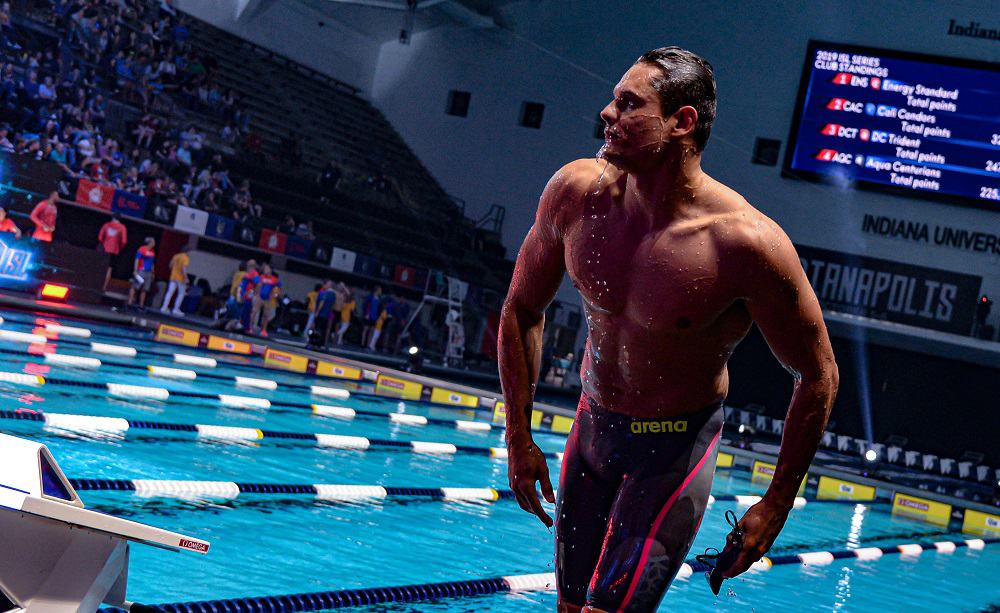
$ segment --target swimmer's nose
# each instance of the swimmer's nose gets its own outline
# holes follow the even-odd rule
[[[607,127],[608,126],[613,125],[618,119],[618,111],[613,100],[600,112],[600,117]]]

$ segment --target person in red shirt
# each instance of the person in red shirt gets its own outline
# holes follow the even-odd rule
[[[22,235],[21,231],[15,223],[7,216],[6,208],[0,207],[0,232],[14,233],[16,239],[20,239]]]
[[[127,228],[120,220],[117,215],[113,215],[110,221],[106,222],[100,229],[98,237],[98,249],[108,255],[108,264],[104,284],[104,291],[106,291],[112,274],[112,270],[116,267],[127,243]]]
[[[128,305],[134,304],[137,290],[139,294],[139,307],[144,308],[148,292],[151,288],[154,280],[154,266],[156,257],[155,248],[156,240],[152,237],[146,237],[143,244],[137,251],[134,259],[132,283],[129,294]]]
[[[59,196],[58,192],[53,191],[48,198],[38,203],[32,211],[30,215],[30,219],[35,225],[35,229],[32,236],[35,240],[46,242],[51,242],[55,228],[58,213],[57,204],[59,200]]]

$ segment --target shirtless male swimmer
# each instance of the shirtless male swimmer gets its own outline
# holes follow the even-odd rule
[[[775,476],[764,497],[741,518],[742,548],[722,576],[728,579],[744,572],[767,552],[784,525],[798,489],[821,439],[838,386],[838,372],[820,308],[790,241],[778,225],[702,170],[700,163],[716,112],[716,88],[711,64],[689,51],[670,46],[646,53],[623,76],[601,116],[606,125],[604,145],[597,158],[573,161],[558,171],[543,190],[535,222],[521,248],[501,319],[499,346],[501,375],[506,403],[510,484],[521,507],[552,526],[536,492],[536,481],[546,501],[555,502],[546,462],[530,435],[530,416],[540,359],[545,311],[567,271],[584,300],[589,332],[581,373],[583,391],[563,459],[556,511],[556,570],[559,611],[653,612],[684,561],[702,519],[710,490],[723,420],[722,404],[728,390],[727,359],[755,322],[777,358],[795,377]]]

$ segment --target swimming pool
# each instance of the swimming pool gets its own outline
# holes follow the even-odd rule
[[[100,358],[104,363],[96,370],[52,363],[24,343],[0,340],[0,372],[38,374],[49,379],[41,388],[0,382],[0,410],[122,418],[151,427],[129,427],[127,432],[80,434],[29,419],[0,419],[0,431],[46,443],[69,476],[77,479],[202,481],[294,485],[333,484],[398,488],[506,488],[506,462],[488,451],[503,445],[501,429],[458,429],[453,421],[489,420],[490,415],[355,394],[348,401],[315,397],[309,385],[338,386],[330,380],[261,368],[259,360],[154,343],[150,332],[89,323],[62,322],[94,332],[86,339],[63,335],[49,345],[58,354]],[[152,496],[132,491],[79,490],[87,507],[212,541],[208,556],[169,553],[149,548],[133,548],[128,597],[142,603],[174,602],[475,579],[552,571],[552,534],[512,501],[445,501],[414,489],[379,500],[324,501],[306,487],[299,493],[256,493],[215,488],[210,498],[196,485],[147,484]],[[873,608],[977,611],[1000,601],[1000,553],[995,545],[978,551],[966,547],[947,554],[929,550],[917,556],[888,555],[871,561],[837,560],[830,564],[780,566],[727,583],[716,599],[698,574],[675,582],[661,610],[868,610]],[[814,501],[795,511],[770,555],[970,538],[926,524],[891,516],[886,504],[859,505]],[[554,611],[555,592],[525,592],[373,607],[369,610],[444,611]],[[691,555],[721,544],[728,529],[722,514],[738,504],[718,499],[709,510]],[[761,493],[744,472],[719,470],[713,492],[717,497]],[[166,401],[111,396],[105,383],[164,388],[172,392]],[[38,325],[35,316],[5,312],[1,329],[28,332]],[[268,399],[270,409],[226,407],[218,399],[218,394]],[[197,371],[195,381],[155,377],[147,370],[150,365]],[[100,355],[90,351],[90,341],[136,348],[136,357]],[[319,416],[309,408],[314,402],[354,409],[354,419]],[[174,353],[216,357],[216,368],[176,364]],[[277,381],[276,391],[234,385],[237,375]],[[564,436],[538,432],[536,441],[546,452],[561,452]],[[420,453],[409,441],[454,444],[456,453]],[[368,449],[345,448],[362,436],[373,443]],[[388,418],[389,414],[430,417],[427,424],[416,418]],[[558,459],[551,459],[550,468],[557,475]],[[316,433],[337,447],[323,446]]]

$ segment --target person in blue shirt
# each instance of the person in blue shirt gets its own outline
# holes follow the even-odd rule
[[[323,284],[317,296],[316,302],[315,313],[316,328],[323,330],[322,342],[321,346],[325,348],[328,345],[334,318],[334,309],[337,299],[337,295],[334,289],[334,285],[332,280],[327,279]]]
[[[365,299],[362,306],[362,314],[364,319],[362,337],[362,346],[368,346],[377,321],[380,315],[382,290],[380,286],[375,286],[370,294]]]

